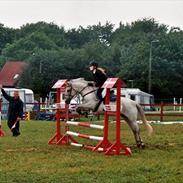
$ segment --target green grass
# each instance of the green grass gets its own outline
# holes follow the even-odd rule
[[[133,153],[131,157],[127,157],[122,155],[118,156],[106,156],[102,153],[92,152],[88,150],[70,146],[62,145],[48,145],[47,142],[49,138],[53,136],[55,129],[55,122],[37,121],[23,122],[21,124],[21,136],[17,137],[12,137],[10,132],[6,126],[5,122],[3,122],[3,128],[6,133],[6,136],[0,138],[0,183],[73,183],[140,183],[183,183],[183,124],[165,125],[153,125],[154,131],[154,135],[151,137],[147,137],[143,125],[140,125],[142,137],[146,143],[146,147],[144,150],[136,148],[132,133],[126,124],[122,124],[122,142],[129,145],[131,148]],[[77,131],[89,134],[90,130],[93,135],[100,135],[101,133],[97,131],[85,128],[80,130],[80,127]],[[110,126],[110,140],[113,141],[115,134],[115,125],[113,122]],[[81,141],[84,142],[83,138]]]

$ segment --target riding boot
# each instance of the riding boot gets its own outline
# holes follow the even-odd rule
[[[101,100],[100,100],[95,107],[93,111],[94,112],[96,112],[103,101]]]

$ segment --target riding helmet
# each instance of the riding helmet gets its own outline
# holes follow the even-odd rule
[[[89,63],[89,67],[90,66],[98,67],[98,63],[94,61],[92,61]]]

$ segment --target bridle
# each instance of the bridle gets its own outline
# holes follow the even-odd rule
[[[94,89],[88,92],[84,93],[83,93],[85,90],[86,89],[91,86],[85,85],[87,86],[85,86],[79,91],[74,88],[71,83],[68,83],[68,86],[66,86],[71,88],[66,90],[68,91],[67,92],[68,94],[64,96],[68,97],[68,100],[71,100],[73,97],[79,95],[77,96],[81,95],[81,96],[84,100],[84,97],[91,93],[95,92],[97,89]],[[72,96],[72,91],[74,93]]]

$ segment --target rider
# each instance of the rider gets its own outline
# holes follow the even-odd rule
[[[104,101],[103,96],[102,98],[102,94],[103,88],[101,88],[104,83],[107,79],[107,76],[105,70],[103,68],[99,68],[98,65],[98,63],[94,61],[91,61],[89,65],[89,68],[93,75],[94,80],[95,82],[95,86],[98,87],[97,92],[97,96],[99,100],[99,102],[97,106],[95,107],[94,112],[97,110],[102,101]]]

